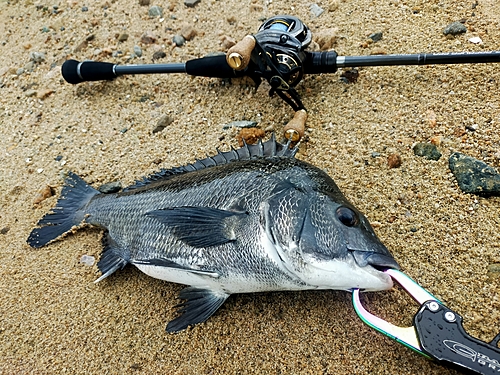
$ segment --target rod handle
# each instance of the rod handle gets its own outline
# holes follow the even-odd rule
[[[87,61],[81,62],[72,59],[64,62],[61,71],[63,77],[69,84],[76,84],[87,81],[111,80],[117,77],[115,70],[115,64],[104,62]]]
[[[208,56],[201,58],[190,60],[186,62],[186,73],[191,75],[218,78],[227,78],[240,77],[246,74],[243,72],[238,72],[232,69],[227,63],[225,54],[219,54],[221,55]]]

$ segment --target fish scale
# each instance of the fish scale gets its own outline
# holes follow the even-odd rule
[[[223,152],[188,165],[158,172],[115,194],[101,194],[73,173],[69,173],[55,209],[41,219],[28,238],[28,243],[34,247],[44,246],[69,230],[84,223],[104,228],[103,249],[98,266],[103,275],[95,281],[100,281],[130,263],[150,276],[167,281],[189,285],[178,295],[183,302],[179,305],[178,316],[167,325],[167,331],[175,332],[206,320],[234,293],[318,289],[350,289],[383,290],[392,287],[392,279],[381,270],[399,267],[385,246],[379,241],[367,220],[344,196],[330,177],[319,169],[294,157],[296,150],[276,141],[274,137],[269,141]]]

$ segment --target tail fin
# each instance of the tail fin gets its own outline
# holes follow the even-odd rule
[[[81,224],[84,217],[82,213],[77,212],[90,201],[92,197],[100,193],[98,191],[86,184],[86,182],[74,173],[69,172],[64,184],[61,194],[56,206],[51,213],[46,214],[38,223],[39,228],[35,228],[30,234],[26,243],[35,248],[39,248],[63,234],[69,231],[73,226]]]

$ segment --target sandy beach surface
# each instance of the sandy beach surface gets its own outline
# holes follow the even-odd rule
[[[176,335],[165,333],[165,324],[175,316],[176,296],[183,286],[155,280],[130,266],[97,284],[98,268],[80,263],[83,254],[100,259],[102,230],[86,228],[40,249],[31,249],[25,241],[39,219],[53,207],[61,190],[63,172],[72,170],[94,187],[117,180],[125,186],[157,170],[182,165],[237,144],[238,129],[223,126],[235,120],[256,121],[259,128],[279,135],[294,113],[280,98],[268,96],[269,84],[263,83],[257,90],[247,81],[191,77],[183,74],[124,76],[112,82],[90,82],[72,86],[62,79],[60,69],[66,59],[109,61],[122,64],[182,62],[214,52],[225,52],[229,42],[256,32],[264,19],[279,14],[296,15],[308,25],[315,36],[322,35],[340,55],[500,50],[500,8],[496,0],[336,0],[316,2],[325,11],[318,16],[311,12],[312,1],[227,1],[203,0],[189,8],[182,1],[153,1],[141,6],[138,0],[58,1],[0,0],[0,354],[0,374],[236,374],[259,373],[282,374],[456,374],[454,370],[444,369],[365,326],[353,310],[349,293],[340,291],[293,292],[233,295],[209,321]],[[360,68],[357,83],[344,83],[338,73],[305,77],[297,88],[309,112],[308,129],[298,157],[324,169],[353,203],[369,218],[381,239],[401,265],[402,270],[463,317],[467,332],[488,342],[500,331],[500,197],[488,198],[462,193],[449,169],[448,158],[455,150],[500,168],[500,64],[455,65]],[[394,324],[408,325],[419,307],[399,287],[388,291],[362,295],[366,308]],[[413,155],[416,142],[435,142],[443,156],[436,161]],[[463,22],[468,32],[451,37],[442,34],[445,27],[455,21]],[[193,37],[180,47],[172,46],[172,38],[188,25]],[[403,162],[399,168],[388,167],[388,156],[398,154]],[[152,132],[165,115],[174,120],[161,131]],[[163,7],[163,16],[151,17],[147,14],[152,6]],[[369,35],[382,32],[382,39],[372,43]],[[129,57],[140,46],[142,57]],[[479,36],[481,44],[468,41]],[[39,195],[52,189],[55,195]]]

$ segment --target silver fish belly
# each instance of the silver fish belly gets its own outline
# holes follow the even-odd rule
[[[152,277],[189,286],[181,291],[179,298],[185,301],[180,306],[178,317],[167,324],[167,331],[175,332],[206,320],[223,304],[230,294],[269,291],[320,289],[349,289],[382,290],[392,288],[392,279],[380,270],[399,267],[387,249],[379,240],[365,217],[344,196],[330,177],[319,169],[294,157],[296,150],[277,142],[274,137],[269,141],[218,154],[182,167],[161,171],[115,194],[101,194],[72,172],[68,174],[56,207],[41,219],[28,238],[31,247],[41,247],[79,225],[88,224],[104,228],[103,250],[98,266],[102,274],[98,282],[130,263]]]

